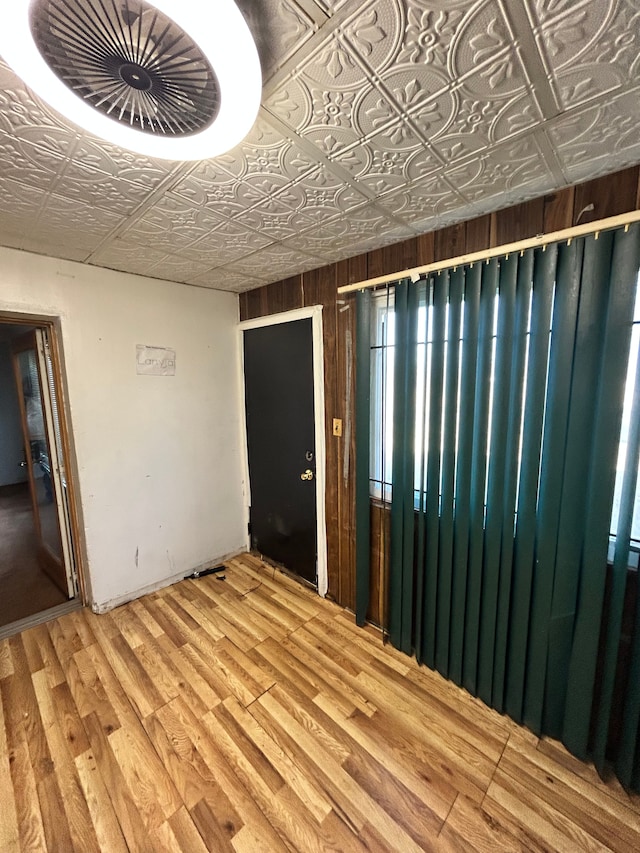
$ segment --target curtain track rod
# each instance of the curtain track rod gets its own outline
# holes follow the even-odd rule
[[[416,281],[423,275],[449,268],[476,263],[532,248],[539,247],[591,234],[597,234],[603,231],[629,225],[640,220],[640,209],[630,212],[575,226],[566,229],[539,235],[519,241],[421,266],[408,269],[339,287],[337,293],[342,294],[377,287],[406,278]]]

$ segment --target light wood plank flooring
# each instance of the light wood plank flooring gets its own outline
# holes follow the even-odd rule
[[[307,591],[249,555],[230,561],[223,580],[212,576],[178,584],[101,616],[80,610],[0,642],[0,852],[15,851],[114,851],[270,853],[274,851],[575,851],[640,851],[640,797],[630,797],[614,782],[602,783],[590,766],[572,759],[558,743],[540,740],[382,642],[374,629],[356,629],[351,614]]]

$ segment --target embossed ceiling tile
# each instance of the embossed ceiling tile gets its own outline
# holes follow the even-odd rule
[[[105,210],[100,209],[88,204],[80,204],[74,200],[51,194],[48,195],[39,215],[37,223],[39,227],[49,227],[58,229],[67,235],[65,242],[71,243],[82,234],[94,234],[103,237],[123,222],[123,217]]]
[[[235,276],[242,276],[256,280],[263,284],[271,280],[270,275],[270,271],[256,262],[259,257],[258,252],[232,263],[218,268],[215,271],[221,274],[229,274]]]
[[[482,76],[482,72],[478,72],[465,80],[456,90],[458,104],[457,113],[448,130],[451,133],[468,133],[480,130],[488,140],[489,136],[488,128],[497,120],[505,106],[526,94],[526,89],[523,85],[516,95],[511,95],[509,99],[496,95],[490,91],[482,92],[483,84],[475,85]]]
[[[519,51],[514,48],[508,48],[483,66],[476,68],[465,77],[463,83],[463,90],[470,98],[485,102],[495,101],[498,99],[520,95],[526,92],[529,85],[526,72],[522,66]]]
[[[161,278],[168,281],[184,282],[192,278],[202,275],[208,271],[208,265],[198,263],[188,258],[179,256],[169,255],[165,255],[159,262],[149,269],[148,275]]]
[[[329,165],[321,165],[313,171],[297,180],[293,186],[316,188],[340,188],[345,186],[345,178],[341,170]]]
[[[65,164],[64,160],[58,156],[25,142],[17,140],[4,133],[0,133],[0,173],[3,177],[25,185],[37,187],[43,190],[50,190],[54,185]]]
[[[200,185],[213,185],[229,183],[235,183],[236,177],[220,164],[219,157],[207,160],[199,161],[189,173],[189,174],[179,179],[172,187],[172,192],[181,194],[181,187],[185,184],[192,182],[196,182]]]
[[[254,279],[258,278],[263,284],[279,280],[299,273],[303,270],[311,269],[321,265],[322,261],[293,249],[286,249],[282,244],[278,244],[277,250],[265,255],[266,249],[224,267],[219,268],[220,272],[228,271],[238,275],[246,275]]]
[[[370,203],[351,211],[348,215],[320,225],[312,230],[300,236],[298,245],[303,246],[318,255],[327,257],[327,251],[342,252],[363,239],[375,236],[382,240],[384,234],[398,227],[398,223],[389,218],[381,209]]]
[[[448,131],[456,117],[459,107],[458,96],[455,91],[449,90],[441,92],[435,97],[411,109],[408,114],[411,125],[416,128],[422,137],[429,142]]]
[[[343,213],[367,201],[367,196],[348,184],[325,168],[321,168],[317,171],[287,188],[277,196],[277,199],[293,209],[302,211],[316,222],[323,221],[337,214]]]
[[[44,133],[48,131],[69,131],[74,138],[79,131],[75,126],[71,127],[56,113],[48,108],[41,100],[31,93],[13,73],[4,69],[0,81],[0,129],[20,135],[24,131],[34,128]]]
[[[137,241],[130,241],[126,239],[115,239],[94,253],[90,259],[90,264],[140,274],[147,274],[150,269],[155,266],[164,254],[151,246],[142,244]]]
[[[240,178],[245,178],[250,175],[283,175],[290,180],[294,180],[316,166],[317,162],[290,139],[284,136],[261,117],[257,122],[248,138],[233,150],[215,159],[230,173]]]
[[[0,210],[8,214],[15,213],[16,217],[26,217],[33,223],[38,212],[47,197],[47,193],[38,188],[22,184],[0,175]]]
[[[635,147],[640,137],[640,114],[637,109],[640,89],[631,93],[556,119],[547,128],[547,133],[565,169],[575,173],[575,166],[584,175],[584,166],[604,155],[613,158],[626,150]]]
[[[304,88],[312,100],[312,107],[305,116],[305,121],[295,130],[318,147],[327,155],[332,148],[346,147],[375,129],[366,111],[361,111],[362,102],[372,90],[381,102],[370,105],[367,109],[382,110],[393,119],[397,117],[397,112],[386,104],[386,96],[369,84],[356,83],[351,89],[344,88],[340,90],[320,87],[312,81],[306,81]],[[378,122],[378,126],[389,121],[389,117]],[[331,138],[331,145],[327,146],[327,138]]]
[[[96,207],[100,207],[123,216],[129,215],[141,204],[145,201],[148,195],[148,191],[144,186],[121,180],[99,173],[89,173],[82,178],[78,177],[76,169],[76,175],[70,179],[66,174],[62,176],[55,185],[55,194],[77,202],[88,203]]]
[[[301,240],[306,241],[301,244],[306,246],[309,239],[309,247],[313,246],[313,251],[327,263],[332,263],[367,251],[374,248],[378,248],[415,237],[416,231],[409,226],[398,226],[379,211],[372,218],[375,225],[368,221],[359,220],[359,225],[354,227],[343,221],[344,227],[344,233],[336,233],[332,240],[326,239],[317,245],[313,239],[314,235],[302,235]],[[337,220],[333,225],[337,226],[341,220]]]
[[[399,188],[413,179],[409,173],[410,164],[420,159],[424,168],[427,168],[427,161],[432,160],[431,171],[439,165],[431,153],[427,151],[421,143],[412,149],[404,150],[395,148],[388,135],[383,134],[367,140],[336,156],[335,161],[350,172],[358,182],[377,195]]]
[[[265,248],[256,253],[252,258],[253,262],[257,264],[269,281],[274,281],[312,269],[322,265],[322,259],[301,251],[297,248],[279,243]],[[241,267],[243,262],[241,261],[231,266]]]
[[[338,153],[360,141],[360,133],[355,131],[355,129],[346,130],[342,128],[329,127],[321,125],[319,126],[314,125],[305,130],[303,133],[304,138],[315,145],[319,150],[320,154],[328,158],[333,159]]]
[[[275,199],[268,199],[259,207],[242,213],[234,217],[234,221],[273,240],[283,240],[313,225],[313,221],[303,213],[295,211]]]
[[[368,72],[362,66],[358,59],[358,54],[344,38],[338,33],[334,32],[320,44],[318,48],[306,58],[300,78],[306,85],[309,91],[318,88],[323,91],[359,90],[368,83]]]
[[[407,0],[404,31],[398,52],[394,59],[394,64],[408,64],[420,67],[427,66],[438,71],[444,80],[449,81],[451,77],[449,70],[449,52],[456,33],[463,24],[464,15],[468,13],[470,8],[478,5],[474,0],[454,0],[450,3],[445,0],[435,0],[426,4],[420,0]]]
[[[268,245],[272,242],[269,238],[248,229],[232,221],[225,221],[217,228],[204,237],[189,245],[185,251],[196,261],[207,264],[212,267],[225,265],[244,256],[252,253]]]
[[[489,2],[475,4],[457,27],[455,37],[452,41],[448,61],[448,67],[453,79],[460,79],[469,74],[475,74],[481,67],[486,81],[485,87],[495,94],[509,92],[521,85],[520,70],[512,50],[513,36],[497,0],[489,0]],[[516,83],[512,79],[512,75],[516,75]]]
[[[407,165],[406,171],[408,182],[418,181],[428,176],[441,169],[443,165],[442,160],[430,149],[425,148],[412,154]]]
[[[601,177],[637,164],[640,160],[640,141],[612,154],[607,154],[599,158],[591,160],[577,160],[570,165],[566,166],[564,170],[570,183],[576,183]]]
[[[326,253],[332,253],[338,247],[349,241],[350,225],[346,217],[340,216],[307,231],[295,237],[283,241],[283,245],[301,248],[312,254],[322,257]]]
[[[206,169],[199,167],[196,171],[176,184],[172,189],[172,195],[180,197],[196,207],[208,206],[221,217],[229,217],[251,207],[261,201],[264,197],[257,190],[216,167],[209,161],[205,162]]]
[[[355,236],[367,236],[377,234],[382,235],[387,232],[398,227],[399,223],[393,221],[382,208],[371,203],[351,212],[348,218],[348,222],[351,234]]]
[[[309,125],[312,119],[315,101],[310,91],[298,74],[288,79],[281,84],[272,95],[266,98],[263,103],[267,110],[297,132],[300,132]]]
[[[487,139],[483,137],[482,131],[479,129],[466,134],[457,133],[451,135],[447,134],[438,139],[433,143],[433,147],[441,159],[448,163],[467,158],[472,155],[477,155],[487,148]]]
[[[560,0],[560,2],[542,2],[535,0],[532,16],[536,24],[534,32],[539,49],[545,59],[548,69],[556,71],[581,62],[589,45],[599,33],[606,34],[612,22],[614,6],[618,5],[618,0],[608,0],[596,3],[591,0]],[[626,0],[621,4],[627,6]]]
[[[41,149],[63,158],[71,156],[77,140],[77,131],[70,129],[51,126],[22,126],[15,135],[17,139],[22,140]]]
[[[545,24],[550,20],[554,19],[590,2],[592,0],[525,0],[530,10],[532,20],[539,24]]]
[[[415,237],[417,233],[415,229],[408,227],[401,227],[390,231],[381,237],[377,235],[372,235],[367,238],[361,239],[351,244],[344,252],[343,257],[349,257],[362,254]],[[432,230],[439,227],[437,219],[434,219]]]
[[[357,55],[371,70],[378,72],[387,67],[396,55],[402,38],[404,26],[404,4],[399,0],[369,0],[369,2],[361,4],[352,17],[346,21],[342,28],[347,40],[351,47],[351,53]]]
[[[607,93],[613,93],[625,82],[614,65],[580,65],[558,74],[555,82],[561,102],[568,108],[576,107],[590,102]]]
[[[238,293],[248,290],[263,286],[263,281],[249,276],[245,274],[233,271],[225,267],[212,269],[198,276],[187,279],[187,283],[197,286],[213,289]]]
[[[532,96],[528,93],[517,95],[503,103],[499,113],[491,123],[489,134],[491,141],[495,143],[533,127],[543,120],[539,107]]]
[[[191,205],[185,200],[177,196],[167,194],[153,207],[146,211],[140,221],[148,223],[156,228],[162,234],[164,239],[173,246],[185,246],[199,238],[205,236],[212,230],[221,224],[224,219],[209,208],[198,208]]]
[[[57,228],[32,226],[24,236],[21,247],[24,250],[37,254],[77,261],[84,262],[99,243],[99,237],[83,234],[79,232],[70,239],[68,230],[64,228]]]
[[[292,55],[303,46],[313,34],[314,22],[299,6],[289,0],[263,0],[259,4],[249,0],[240,0],[238,4],[254,37],[258,51],[262,68],[263,76],[265,80]]]
[[[443,175],[436,174],[415,182],[408,187],[398,192],[393,192],[377,200],[376,204],[391,214],[397,219],[407,224],[438,218],[442,213],[463,205],[463,200],[453,188]]]
[[[141,184],[149,189],[153,188],[172,171],[176,168],[176,164],[170,161],[158,160],[122,149],[116,145],[89,137],[84,135],[79,141],[74,152],[74,164],[80,171],[85,168],[105,173],[132,182]]]
[[[165,233],[164,229],[159,224],[143,219],[138,219],[134,221],[130,219],[125,224],[118,234],[118,239],[123,239],[130,242],[137,242],[142,246],[151,248],[160,243]]]
[[[247,176],[244,182],[247,186],[259,193],[261,199],[275,196],[292,182],[286,175],[279,174],[274,171],[273,173],[261,174],[251,174]]]
[[[456,115],[444,134],[432,140],[433,147],[445,161],[449,162],[478,153],[510,136],[533,127],[540,119],[539,109],[528,92],[506,99],[486,99],[473,95],[464,83],[457,90],[458,107]]]
[[[397,123],[400,116],[405,116],[445,87],[445,82],[437,73],[427,68],[419,69],[401,67],[390,70],[381,78],[381,86],[385,88],[385,93],[372,86],[358,103],[357,112],[358,127],[362,129],[363,135],[369,135],[391,124]],[[433,116],[433,120],[441,127],[446,118]]]
[[[466,164],[447,170],[446,176],[468,202],[474,202],[501,192],[507,192],[528,184],[537,184],[541,193],[548,190],[555,182],[541,153],[535,140],[529,136],[519,140],[505,143],[490,150],[485,155]]]

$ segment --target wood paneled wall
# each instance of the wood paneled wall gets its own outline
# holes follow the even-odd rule
[[[353,295],[339,297],[336,290],[340,286],[386,274],[572,226],[578,222],[588,222],[640,208],[639,167],[634,167],[514,206],[287,279],[241,294],[240,315],[243,320],[317,304],[323,305],[325,380],[325,421],[327,450],[326,499],[329,595],[342,605],[353,609],[355,604],[354,495],[354,476],[355,445],[353,430],[354,372],[352,362],[355,340],[355,299]],[[388,537],[388,524],[384,514],[375,505],[372,509],[372,578],[369,619],[376,624],[384,624],[385,572]],[[332,436],[332,418],[343,418],[343,437]]]

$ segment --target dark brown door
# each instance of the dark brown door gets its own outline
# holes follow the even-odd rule
[[[312,322],[309,318],[244,330],[245,399],[251,500],[250,515],[252,548],[279,563],[311,583],[317,585],[317,542],[315,432]]]

